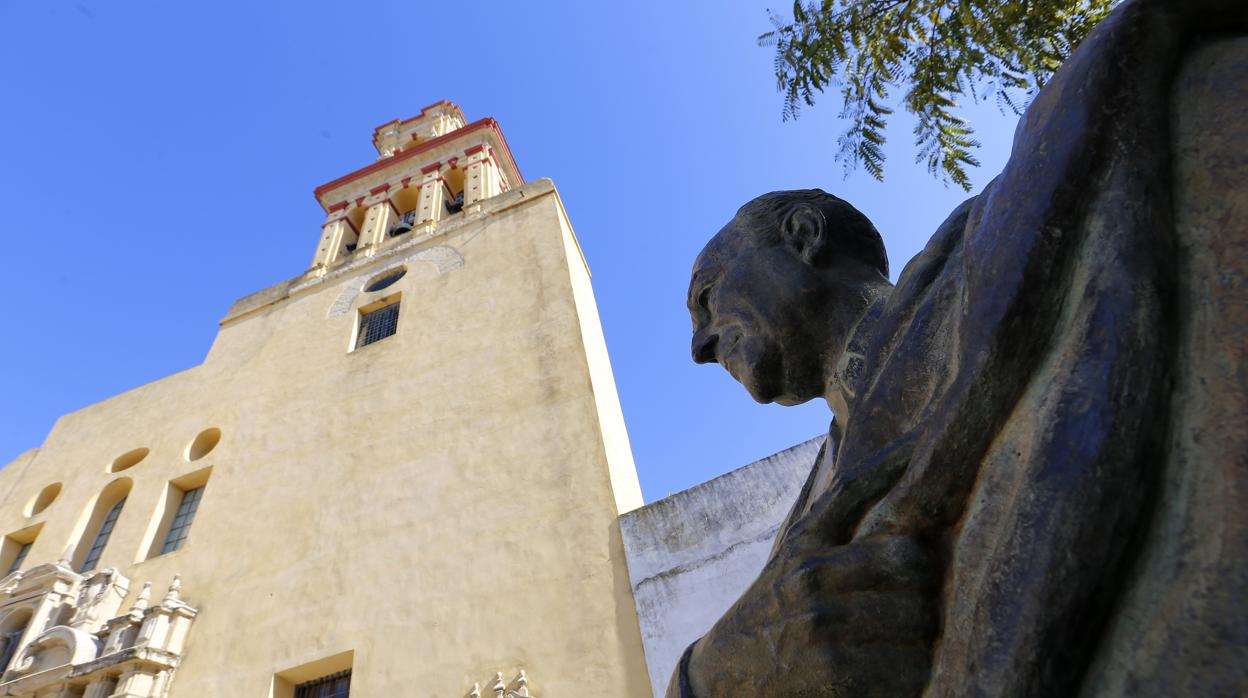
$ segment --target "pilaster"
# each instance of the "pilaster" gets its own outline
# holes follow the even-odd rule
[[[379,154],[378,160],[314,189],[314,194],[328,214],[311,265],[305,275],[309,281],[325,276],[349,257],[361,262],[379,254],[389,244],[388,233],[403,220],[402,233],[413,232],[415,237],[429,237],[449,214],[463,212],[469,219],[481,215],[482,202],[524,182],[496,121],[487,117],[468,124],[460,108],[448,102],[439,102],[423,109],[417,117],[388,122],[374,129],[373,142]]]
[[[386,233],[397,220],[398,212],[388,195],[389,185],[381,185],[373,190],[363,203],[368,209],[361,231],[356,253],[365,257],[372,256],[385,239]]]
[[[422,177],[417,220],[418,225],[426,225],[436,223],[441,217],[447,199],[445,182],[441,173],[442,163],[436,162],[421,168]]]
[[[135,667],[131,667],[123,671],[118,681],[112,698],[149,698],[157,694],[155,690],[156,675],[145,670]]]
[[[104,676],[93,679],[88,684],[81,698],[110,698],[117,685],[116,678]]]
[[[499,174],[497,165],[489,155],[488,147],[483,144],[479,144],[465,150],[465,158],[460,160],[460,165],[464,170],[465,174],[464,191],[464,202],[466,210],[481,201],[496,195],[500,193],[499,182]]]
[[[349,239],[355,232],[353,227],[344,210],[332,220],[327,221],[323,226],[322,239],[311,269],[320,276],[341,259],[345,250],[345,240]]]
[[[4,611],[15,605],[34,608],[39,597],[53,612],[40,614],[45,620],[28,626],[27,636],[34,636],[19,652],[10,671],[1,680],[0,695],[26,698],[62,696],[76,698],[157,698],[166,694],[173,670],[181,663],[184,645],[197,610],[180,599],[181,577],[175,575],[162,602],[150,608],[151,582],[145,583],[130,609],[121,616],[106,618],[117,610],[129,587],[129,580],[110,568],[81,577],[62,564],[63,560],[55,564],[33,567],[23,587],[20,579],[14,591],[27,594],[5,605]],[[65,614],[70,616],[68,624],[44,626]]]

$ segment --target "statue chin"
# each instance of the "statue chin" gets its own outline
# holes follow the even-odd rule
[[[754,400],[762,404],[777,402],[782,396],[782,382],[779,378],[778,362],[771,359],[758,339],[750,337],[741,339],[719,362],[734,380],[741,384]]]

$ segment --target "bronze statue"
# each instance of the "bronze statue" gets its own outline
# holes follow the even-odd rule
[[[952,213],[892,287],[882,240],[869,220],[850,205],[819,190],[768,193],[746,204],[697,257],[689,292],[695,361],[719,363],[759,401],[794,405],[822,396],[835,414],[829,438],[758,579],[711,630],[684,653],[668,696],[1248,696],[1248,3],[1216,0],[1127,0],[1104,22],[1037,96],[1018,127],[1011,160],[998,178]]]

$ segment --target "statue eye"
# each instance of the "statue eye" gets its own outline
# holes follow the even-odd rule
[[[701,290],[697,299],[697,305],[704,310],[709,310],[709,297],[711,289],[709,285]]]

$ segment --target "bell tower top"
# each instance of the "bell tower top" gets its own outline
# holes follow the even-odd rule
[[[462,111],[457,105],[445,100],[441,100],[421,110],[417,116],[404,120],[396,119],[379,126],[374,130],[373,143],[377,150],[380,158],[390,157],[398,150],[418,144],[449,133],[465,126],[467,122]]]
[[[372,142],[378,153],[378,160],[316,188],[314,194],[325,211],[326,218],[309,273],[318,276],[343,263],[373,256],[391,244],[401,244],[396,238],[410,240],[435,235],[440,223],[453,217],[479,215],[482,201],[523,185],[523,179],[496,120],[489,118],[468,122],[459,106],[444,100],[424,108],[414,117],[389,121],[374,129]]]

